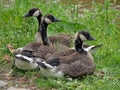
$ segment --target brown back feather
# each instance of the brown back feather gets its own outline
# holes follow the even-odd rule
[[[42,44],[37,42],[33,42],[28,44],[23,48],[23,50],[36,51],[37,51],[37,50]]]
[[[50,56],[48,56],[50,57],[46,59],[49,60],[56,58],[59,58],[64,56],[68,57],[67,56],[72,54],[73,53],[77,51],[70,49],[67,50],[61,50],[56,52]]]
[[[50,36],[49,35],[49,40],[53,43],[59,43],[64,45],[70,47],[70,45],[72,41],[72,37],[70,35],[66,34],[56,34],[58,35]]]
[[[65,74],[75,78],[76,77],[78,77],[86,75],[93,74],[95,70],[95,65],[94,64],[88,65],[90,66],[86,65],[80,61],[77,61],[71,64],[62,64],[60,65],[60,69],[62,69]]]
[[[95,70],[95,65],[93,59],[94,58],[91,58],[87,55],[81,55],[79,54],[78,56],[78,53],[75,53],[73,54],[66,58],[67,57],[62,57],[60,60],[61,64],[59,68],[60,69],[62,69],[65,74],[71,76],[71,77],[75,77],[91,74],[93,74]]]
[[[53,48],[54,47],[44,46],[46,45],[41,45],[38,49],[38,50],[33,52],[33,55],[37,57],[39,57],[43,59],[46,59],[46,55],[47,57],[50,53],[50,55],[54,53],[55,52]]]

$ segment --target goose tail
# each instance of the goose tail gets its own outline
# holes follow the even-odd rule
[[[99,48],[104,44],[100,44],[98,45],[93,45],[86,48],[84,48],[84,50],[91,53],[92,54],[94,54],[97,50]]]

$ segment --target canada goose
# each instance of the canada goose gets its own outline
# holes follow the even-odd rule
[[[40,25],[41,35],[42,42],[43,44],[35,42],[34,44],[32,43],[30,48],[34,48],[34,50],[29,50],[29,47],[28,49],[24,48],[20,49],[22,48],[19,49],[22,50],[18,53],[15,53],[15,58],[14,62],[15,60],[15,64],[19,69],[28,70],[30,68],[30,70],[32,69],[36,69],[37,63],[35,62],[39,62],[37,60],[41,61],[41,59],[44,59],[46,55],[54,53],[54,51],[55,51],[53,46],[52,44],[47,37],[47,27],[50,23],[55,22],[61,21],[57,19],[53,16],[54,15],[49,14],[44,16],[42,21]],[[26,65],[27,68],[22,67],[24,66],[22,65]],[[23,63],[25,62],[25,64],[21,64]],[[28,67],[27,67],[27,63],[28,65]],[[33,66],[31,67],[29,66]],[[32,65],[31,64],[32,62]]]
[[[14,53],[14,55],[16,55],[22,52],[23,50],[36,51],[42,44],[41,36],[38,36],[41,38],[37,38],[39,39],[34,41],[36,42],[32,42],[23,47],[19,48],[16,49]],[[39,24],[38,25],[38,31],[40,31],[40,27],[42,16],[42,11],[41,13],[40,9],[36,8],[33,8],[29,10],[28,13],[24,14],[23,18],[30,17],[32,16],[37,18]]]
[[[33,8],[29,10],[28,13],[24,14],[23,18],[29,17],[33,17],[32,16],[37,18],[38,22],[38,31],[35,36],[35,41],[38,42],[42,42],[41,37],[41,33],[37,33],[40,31],[40,27],[42,16],[43,16],[41,11],[39,11],[41,10],[37,8]]]
[[[65,56],[64,55],[60,57],[59,56],[50,60],[41,62],[39,62],[39,66],[42,74],[44,75],[42,76],[49,77],[54,77],[58,78],[62,77],[66,75],[71,77],[74,78],[90,74],[93,74],[94,70],[95,72],[95,67],[94,60],[91,54],[83,49],[82,47],[83,41],[88,40],[93,40],[95,39],[91,37],[89,33],[84,31],[80,31],[77,35],[75,42],[75,49],[77,50],[67,50],[67,52],[71,51],[72,53]],[[64,54],[64,51],[63,52]]]
[[[56,34],[58,35],[50,36],[48,37],[51,42],[55,44],[55,43],[59,43],[65,45],[66,46],[70,46],[71,41],[72,37],[70,35],[66,34]],[[39,25],[40,25],[42,13],[41,12],[38,8],[33,8],[29,10],[28,13],[27,13],[23,16],[24,18],[27,17],[32,17],[32,16],[37,18]],[[35,41],[37,42],[41,42],[41,33],[39,29],[38,30],[38,31],[35,36]]]

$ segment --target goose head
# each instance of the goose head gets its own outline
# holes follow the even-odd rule
[[[49,15],[45,15],[43,18],[43,21],[47,24],[51,24],[53,22],[58,22],[62,20],[57,19],[57,18],[50,14],[47,14]]]
[[[92,40],[97,40],[91,36],[89,32],[85,31],[80,31],[76,33],[75,36],[76,39],[80,39],[81,41]]]
[[[27,13],[23,15],[23,18],[29,17],[33,17],[31,16],[36,17],[40,17],[38,16],[42,17],[42,11],[41,13],[40,9],[36,8],[31,8],[33,9],[30,9]]]
[[[79,31],[81,32],[77,32],[75,35],[75,39],[76,37],[75,42],[75,47],[76,51],[79,51],[77,52],[86,54],[88,53],[84,50],[83,45],[83,41],[90,40],[95,40],[90,34],[89,32],[83,31]]]

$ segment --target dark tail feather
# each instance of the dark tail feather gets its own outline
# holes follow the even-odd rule
[[[49,60],[46,62],[52,66],[59,66],[60,64],[59,58],[55,58],[53,59]]]

